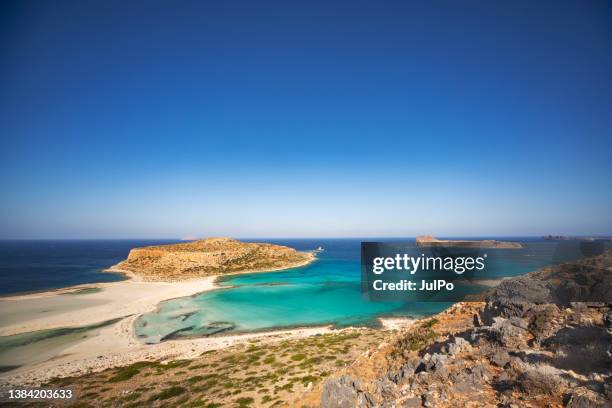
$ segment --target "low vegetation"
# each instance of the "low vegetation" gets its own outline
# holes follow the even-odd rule
[[[203,352],[199,358],[192,360],[179,360],[167,362],[149,361],[78,377],[55,379],[49,385],[74,388],[79,397],[74,406],[111,407],[174,406],[187,407],[273,407],[292,403],[297,396],[320,383],[336,370],[347,366],[369,347],[379,343],[391,334],[387,331],[363,328],[316,336],[301,339],[278,341],[266,344],[258,340],[220,350]]]

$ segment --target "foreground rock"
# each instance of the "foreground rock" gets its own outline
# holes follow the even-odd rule
[[[550,267],[507,281],[489,293],[484,302],[460,303],[431,319],[421,321],[360,357],[352,366],[337,373],[303,398],[303,406],[340,407],[583,407],[601,408],[612,406],[612,264],[612,252],[606,253],[577,262]]]
[[[132,249],[129,254],[128,259],[114,266],[111,270],[129,272],[144,280],[151,281],[172,281],[198,278],[213,275],[277,270],[305,265],[314,259],[314,254],[307,252],[299,252],[289,247],[264,243],[247,243],[228,238],[211,238],[190,242],[177,244],[153,246]]]
[[[522,245],[518,242],[514,242],[491,240],[439,240],[432,236],[419,236],[415,238],[417,246],[422,247],[462,247],[485,248],[514,249],[522,248]]]

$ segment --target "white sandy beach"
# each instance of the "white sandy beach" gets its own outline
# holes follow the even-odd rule
[[[54,290],[14,296],[0,297],[0,337],[28,332],[64,327],[79,327],[152,311],[162,301],[180,297],[190,296],[218,288],[214,281],[220,276],[209,276],[204,278],[170,282],[144,281],[132,272],[113,268],[106,271],[125,274],[129,279],[123,281],[108,283],[99,283],[80,285]],[[267,270],[256,270],[226,274],[229,275],[278,271],[305,266],[317,258],[310,252],[310,258],[304,262],[288,267],[275,268]],[[90,293],[84,292],[93,289]]]
[[[103,370],[111,367],[125,365],[144,360],[167,360],[198,357],[204,351],[222,348],[238,343],[260,338],[272,341],[309,336],[330,332],[331,327],[315,327],[203,338],[174,340],[152,345],[144,344],[135,338],[133,327],[134,320],[141,314],[154,310],[161,301],[208,291],[217,288],[215,275],[199,280],[167,283],[157,282],[142,282],[134,279],[118,282],[83,285],[52,291],[10,297],[0,298],[0,308],[2,312],[2,323],[0,335],[4,336],[34,331],[64,327],[80,327],[120,318],[121,320],[111,325],[98,329],[97,333],[65,348],[58,354],[39,362],[28,364],[0,375],[0,384],[39,384],[57,376],[68,376]],[[69,294],[75,291],[94,288],[102,290],[81,294]]]
[[[50,291],[0,298],[0,337],[49,329],[82,327],[118,319],[115,323],[93,330],[87,335],[80,336],[73,342],[50,351],[43,347],[36,354],[25,359],[12,355],[4,361],[5,365],[17,364],[22,367],[0,374],[0,384],[35,385],[45,382],[54,377],[72,376],[146,360],[168,360],[197,357],[204,351],[217,349],[260,338],[270,342],[330,332],[332,327],[312,327],[234,335],[215,336],[206,338],[173,340],[151,345],[144,344],[135,337],[133,323],[139,315],[155,310],[158,304],[165,300],[193,295],[215,289],[217,276],[180,282],[144,282],[132,274],[126,273],[130,279],[118,282],[81,285]]]
[[[62,377],[80,375],[85,373],[102,371],[109,368],[128,365],[140,361],[169,361],[179,359],[196,358],[206,351],[219,349],[258,339],[266,341],[278,341],[289,339],[301,338],[331,332],[332,327],[315,327],[244,334],[219,336],[194,339],[171,340],[161,343],[149,345],[142,343],[133,336],[133,325],[136,315],[124,319],[110,326],[103,328],[98,335],[73,345],[63,350],[61,354],[41,363],[21,367],[8,373],[0,374],[0,385],[39,385],[55,377]]]
[[[102,287],[103,291],[90,294],[66,296],[65,290],[22,296],[10,300],[2,299],[2,306],[9,305],[17,310],[19,304],[27,308],[28,303],[42,299],[60,304],[61,300],[75,296],[87,300],[98,299],[109,300],[105,303],[55,314],[48,320],[37,318],[2,327],[3,333],[18,333],[20,329],[33,327],[37,329],[74,326],[81,326],[124,316],[120,321],[100,329],[93,335],[66,347],[54,356],[45,356],[45,360],[25,365],[12,371],[0,374],[0,385],[38,385],[52,378],[79,375],[146,360],[164,361],[194,358],[206,351],[223,348],[257,339],[272,342],[352,329],[336,330],[329,326],[298,328],[243,334],[231,334],[204,338],[171,340],[156,344],[144,344],[135,337],[133,327],[134,321],[140,314],[154,309],[159,301],[178,296],[186,296],[215,288],[214,277],[198,281],[166,284],[127,281],[108,284],[85,285],[88,287]],[[411,324],[414,320],[405,318],[382,318],[383,329],[394,330]],[[110,301],[111,294],[116,297]]]
[[[4,365],[21,365],[21,367],[0,374],[0,384],[23,385],[39,385],[54,377],[72,376],[146,360],[171,360],[197,357],[205,351],[218,349],[253,340],[274,341],[298,338],[327,333],[335,330],[330,326],[299,328],[243,334],[231,334],[193,339],[182,339],[167,341],[157,344],[144,344],[134,336],[134,321],[140,315],[154,310],[160,302],[173,298],[189,296],[215,289],[217,276],[181,282],[144,282],[129,273],[130,279],[118,282],[90,284],[37,293],[0,298],[0,337],[49,329],[82,327],[117,319],[121,320],[94,330],[85,335],[78,335],[68,344],[51,344],[56,348],[49,350],[46,344],[42,344],[34,356],[30,349],[25,357],[14,354],[5,357]],[[412,320],[403,318],[382,318],[383,329],[392,330],[411,324]]]
[[[154,310],[157,304],[164,300],[191,295],[216,288],[215,281],[216,277],[207,277],[202,279],[182,282],[141,282],[131,279],[119,282],[82,285],[60,290],[17,296],[0,298],[0,336],[4,336],[33,331],[64,327],[85,326],[122,317],[145,313]],[[102,290],[91,293],[70,295],[70,291],[88,288],[97,288]]]

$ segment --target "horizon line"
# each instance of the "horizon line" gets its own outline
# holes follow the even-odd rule
[[[292,236],[246,237],[248,236],[238,237],[216,235],[186,239],[177,237],[157,237],[153,238],[135,237],[120,238],[116,237],[87,237],[67,238],[63,237],[43,238],[34,238],[30,237],[24,238],[0,238],[0,241],[81,241],[110,240],[118,241],[125,240],[143,240],[141,241],[151,240],[185,241],[186,242],[206,239],[211,238],[230,238],[238,240],[244,240],[265,239],[269,240],[292,239],[371,239],[375,238],[396,239],[414,239],[418,236],[424,236],[428,234],[413,236],[394,235],[384,236],[380,235],[348,236]],[[465,238],[541,238],[550,236],[555,237],[583,238],[587,237],[598,238],[612,238],[612,234],[530,234],[526,235],[431,235],[437,238],[446,238],[450,239]]]

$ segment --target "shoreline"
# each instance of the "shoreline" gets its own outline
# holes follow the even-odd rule
[[[0,337],[64,328],[80,328],[116,319],[120,321],[102,328],[94,337],[68,344],[55,356],[42,362],[26,363],[18,368],[0,374],[0,384],[39,384],[55,376],[65,376],[106,369],[148,359],[161,360],[176,358],[193,358],[205,351],[226,347],[252,338],[265,337],[277,337],[290,338],[324,333],[334,330],[331,326],[299,327],[249,333],[238,333],[192,339],[177,339],[155,344],[145,344],[136,338],[133,323],[138,316],[155,310],[161,302],[177,298],[191,296],[221,288],[216,281],[225,275],[215,275],[181,281],[145,281],[133,272],[110,267],[104,271],[124,274],[126,280],[76,285],[44,291],[0,297],[0,307],[3,311],[0,321]],[[232,275],[271,272],[303,267],[316,260],[315,252],[308,252],[310,256],[307,260],[294,265],[266,270],[243,271],[227,274]],[[89,289],[95,289],[89,292],[77,293]]]
[[[60,355],[36,364],[25,365],[9,372],[0,373],[0,386],[39,386],[55,378],[78,376],[130,365],[141,361],[155,361],[165,363],[176,360],[195,359],[205,353],[255,341],[268,344],[333,333],[349,333],[361,330],[365,328],[352,326],[339,329],[332,325],[304,326],[283,329],[279,328],[275,329],[244,333],[234,333],[195,338],[175,339],[153,344],[146,344],[137,339],[133,330],[133,325],[138,316],[133,315],[101,329],[98,335],[68,346]],[[381,327],[376,330],[393,331],[404,329],[419,321],[419,319],[398,317],[379,317]]]
[[[0,374],[0,385],[41,385],[53,378],[75,376],[128,365],[141,361],[169,361],[179,359],[193,359],[208,351],[222,349],[255,340],[269,343],[331,333],[349,332],[361,329],[353,326],[337,329],[334,325],[298,326],[241,333],[226,333],[207,337],[174,339],[155,344],[145,344],[137,338],[134,329],[134,322],[141,314],[156,310],[160,302],[179,297],[191,296],[220,288],[216,281],[225,275],[217,275],[199,279],[180,282],[155,282],[143,281],[128,271],[130,279],[116,282],[77,285],[61,289],[0,298],[0,307],[24,302],[37,304],[42,301],[63,303],[70,300],[81,306],[72,310],[61,310],[54,316],[46,316],[41,319],[29,319],[22,323],[4,324],[0,329],[1,336],[65,327],[81,327],[115,319],[119,321],[97,329],[94,335],[66,345],[63,349],[57,351],[55,356],[39,362],[25,363],[20,367]],[[380,330],[396,330],[411,324],[416,320],[411,318],[380,316]],[[73,292],[97,287],[102,290],[72,296],[64,296]],[[313,252],[311,258],[299,265],[275,270],[291,269],[304,266],[317,259]],[[86,303],[96,299],[105,299],[105,303],[90,305]],[[236,275],[274,271],[249,271],[229,274]]]
[[[30,299],[35,298],[49,297],[66,294],[70,294],[81,289],[95,288],[128,282],[147,283],[163,283],[167,284],[197,282],[203,280],[213,278],[215,281],[226,276],[244,275],[248,274],[274,272],[303,267],[309,265],[318,259],[313,251],[301,251],[310,255],[308,259],[302,262],[289,266],[280,267],[269,269],[258,269],[227,273],[228,274],[206,276],[201,278],[194,278],[182,280],[146,280],[132,271],[118,268],[114,265],[100,271],[122,275],[126,278],[125,279],[111,282],[97,282],[85,283],[55,288],[51,288],[33,291],[27,291],[10,294],[0,295],[0,302],[5,301]]]
[[[309,257],[306,261],[293,265],[266,270],[254,270],[237,272],[221,275],[213,275],[200,278],[180,281],[154,281],[144,280],[134,272],[111,267],[103,270],[114,273],[120,273],[126,276],[126,280],[77,285],[44,291],[0,297],[0,308],[4,311],[0,318],[0,336],[6,336],[65,327],[82,327],[118,318],[125,318],[135,314],[139,315],[156,310],[159,303],[176,298],[192,296],[209,291],[222,288],[217,282],[221,277],[255,273],[273,272],[303,267],[317,260],[314,252],[308,251]],[[24,306],[33,315],[37,310],[43,316],[26,320],[16,318],[14,323],[5,317],[19,313],[19,306],[15,302],[37,301],[42,304]],[[101,289],[90,294],[75,294],[74,298],[67,299],[61,297],[85,289]],[[75,304],[70,308],[63,307],[61,303],[71,303]],[[55,308],[59,309],[55,315],[47,310]],[[39,299],[47,299],[46,303]],[[85,305],[75,305],[82,302]]]
[[[161,302],[176,298],[192,296],[209,291],[225,288],[219,285],[219,280],[226,276],[272,272],[303,267],[317,260],[315,252],[309,252],[310,258],[298,264],[271,270],[255,270],[208,276],[203,278],[164,282],[143,280],[133,272],[112,267],[104,271],[123,274],[127,279],[120,281],[78,285],[47,291],[4,297],[0,297],[0,307],[15,303],[57,299],[60,303],[72,300],[80,305],[77,310],[62,310],[55,316],[46,315],[43,319],[31,319],[19,324],[5,324],[1,321],[0,336],[67,327],[76,328],[114,319],[120,320],[97,330],[94,336],[70,343],[50,359],[24,364],[20,367],[0,374],[0,385],[40,385],[55,377],[76,376],[132,364],[139,361],[167,361],[179,359],[193,359],[208,351],[222,349],[257,339],[265,343],[332,333],[360,330],[360,325],[338,328],[331,324],[308,326],[277,327],[249,332],[222,333],[206,337],[172,339],[154,344],[146,344],[136,337],[134,322],[140,315],[156,310]],[[410,326],[423,317],[381,316],[376,317],[380,325],[376,330],[395,331]],[[103,304],[87,305],[87,301],[105,299]],[[101,289],[83,293],[73,293],[84,289]]]
[[[40,385],[56,377],[76,376],[128,365],[142,361],[154,361],[167,362],[175,360],[197,358],[205,352],[222,349],[253,340],[272,342],[294,339],[329,333],[335,330],[329,326],[307,327],[261,332],[233,334],[189,339],[177,339],[154,344],[145,344],[136,338],[133,331],[133,323],[138,316],[134,315],[123,319],[112,325],[102,328],[97,336],[85,340],[69,346],[60,355],[40,363],[23,366],[14,370],[0,374],[0,386],[9,385]]]
[[[57,328],[86,326],[117,318],[121,318],[153,311],[160,302],[180,297],[190,296],[218,288],[215,282],[216,277],[212,276],[207,278],[185,282],[143,282],[128,280],[116,282],[81,285],[54,291],[0,298],[0,307],[4,311],[1,319],[0,336],[5,336]],[[81,289],[95,289],[102,289],[88,294],[65,295]],[[25,314],[25,320],[22,316],[16,317],[20,314]]]

